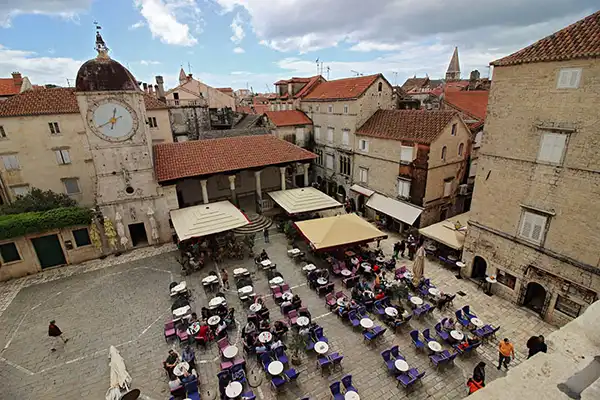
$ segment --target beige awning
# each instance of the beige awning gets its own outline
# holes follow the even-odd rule
[[[463,248],[466,233],[467,223],[469,219],[469,212],[460,214],[435,224],[419,229],[420,234],[459,251]]]
[[[290,215],[321,210],[329,209],[343,206],[337,201],[326,194],[315,188],[311,187],[305,187],[303,188],[299,188],[277,191],[268,193],[271,198]]]
[[[350,189],[351,190],[364,195],[368,197],[372,196],[375,192],[374,191],[363,187],[357,184],[355,184],[351,186]]]
[[[376,193],[374,193],[369,199],[366,206],[376,210],[393,218],[407,224],[412,225],[423,211],[423,208],[415,206],[411,204],[393,199]]]
[[[170,212],[172,222],[179,240],[183,240],[195,237],[201,237],[216,233],[222,232],[250,224],[243,213],[231,203],[227,200],[218,202],[200,205],[174,210]]]
[[[346,214],[342,215],[325,218],[320,218],[294,223],[299,231],[315,250],[321,250],[332,249],[343,246],[349,246],[361,243],[366,243],[381,239],[387,238],[387,235],[379,230],[371,224],[355,214]]]

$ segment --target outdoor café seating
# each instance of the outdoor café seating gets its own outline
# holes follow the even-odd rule
[[[405,388],[409,388],[417,382],[422,382],[421,380],[425,374],[424,370],[421,374],[416,368],[411,368],[408,372],[400,374],[396,378],[400,386],[400,384]]]

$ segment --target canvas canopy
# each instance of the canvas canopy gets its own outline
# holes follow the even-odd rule
[[[422,213],[423,209],[408,203],[400,201],[375,193],[369,198],[366,206],[385,214],[395,219],[403,222],[411,226]]]
[[[420,234],[436,241],[456,250],[461,250],[463,247],[465,239],[467,225],[469,218],[469,213],[463,213],[424,228],[419,229]]]
[[[299,188],[277,191],[268,193],[271,198],[290,215],[334,208],[343,206],[339,202],[317,189],[312,187],[305,187],[303,188]]]
[[[295,225],[314,250],[331,250],[335,248],[365,243],[387,238],[387,235],[379,230],[371,224],[355,214],[346,214],[325,218],[320,218],[298,222]]]
[[[194,206],[176,210],[170,212],[172,222],[179,240],[184,240],[195,237],[201,237],[234,229],[249,224],[249,222],[244,214],[229,201],[218,202]]]

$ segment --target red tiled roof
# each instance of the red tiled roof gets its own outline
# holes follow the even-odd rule
[[[455,116],[460,115],[455,111],[437,111],[415,110],[378,110],[375,114],[361,126],[355,134],[385,139],[413,141],[414,142],[428,144],[435,140],[444,128]]]
[[[158,182],[163,182],[183,178],[253,168],[299,161],[308,161],[316,158],[316,155],[308,151],[272,135],[254,135],[192,141],[173,143],[158,144],[154,146],[155,170]]]
[[[421,88],[425,86],[429,80],[429,78],[428,77],[420,78],[415,77],[413,78],[408,78],[402,86],[404,90],[408,91],[414,88]]]
[[[303,98],[306,96],[315,88],[321,83],[326,80],[321,76],[319,75],[310,78],[308,82],[299,92],[294,95],[294,98]]]
[[[301,111],[297,110],[286,110],[284,111],[266,111],[265,114],[271,121],[275,125],[279,127],[285,126],[302,125],[312,124],[312,122],[306,114]]]
[[[26,91],[20,94],[15,95],[0,103],[0,117],[8,117],[30,115],[39,115],[58,114],[79,113],[79,108],[77,102],[74,88],[52,88],[50,89]],[[160,109],[164,109],[168,108],[165,103],[147,94],[144,94],[144,99],[147,110]]]
[[[234,90],[230,87],[226,87],[222,88],[217,88],[215,89],[221,92],[229,95],[233,95]]]
[[[559,31],[536,42],[529,46],[501,59],[491,62],[491,65],[498,66],[502,66],[536,62],[554,61],[567,60],[579,58],[593,58],[600,57],[600,11],[599,11]]]
[[[444,101],[454,108],[480,120],[485,120],[489,95],[489,91],[479,90],[481,91],[455,91],[445,92]]]
[[[0,78],[0,96],[11,96],[20,93],[21,87],[22,86],[17,85],[14,78],[10,77],[12,78]],[[24,81],[21,78],[20,82]]]
[[[315,100],[331,100],[354,99],[359,97],[379,78],[383,76],[381,74],[341,79],[323,82],[316,86],[304,99],[308,101]]]
[[[314,77],[310,78],[296,77],[292,77],[291,79],[285,80],[283,79],[276,82],[275,83],[274,85],[279,85],[291,83],[307,83]]]

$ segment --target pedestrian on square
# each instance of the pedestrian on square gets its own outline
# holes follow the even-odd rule
[[[56,351],[56,343],[60,343],[62,341],[63,345],[67,343],[69,339],[62,336],[62,332],[58,326],[56,325],[55,320],[51,320],[49,324],[48,333],[49,337],[51,337],[53,342],[52,345],[51,351]]]
[[[264,239],[265,243],[270,243],[269,234],[268,228],[265,228],[263,231]]]
[[[182,353],[182,360],[188,363],[190,367],[190,371],[196,369],[195,358],[195,353],[193,349],[188,345],[184,348],[184,349]]]
[[[397,259],[398,255],[400,251],[400,242],[396,242],[393,247],[393,259]]]
[[[511,359],[511,355],[514,359],[515,356],[513,344],[509,340],[508,338],[504,338],[504,340],[499,343],[499,360],[498,364],[497,369],[500,370],[502,365],[504,365],[505,369],[508,370],[508,365]]]
[[[226,269],[223,268],[221,272],[221,275],[223,283],[223,288],[229,289],[228,274],[226,270]]]
[[[400,243],[399,248],[399,252],[402,258],[403,256],[404,258],[404,254],[407,246],[406,245],[406,241],[404,240],[403,239]]]
[[[476,381],[481,383],[481,386],[485,386],[485,369],[486,363],[482,361],[478,363],[474,369],[473,374],[473,379]]]
[[[547,344],[546,346],[544,336],[540,335],[538,336],[533,336],[528,340],[527,345],[527,346],[529,350],[527,359],[531,358],[531,357],[540,352],[542,352],[546,353],[547,351]]]

